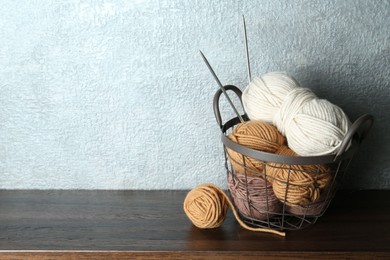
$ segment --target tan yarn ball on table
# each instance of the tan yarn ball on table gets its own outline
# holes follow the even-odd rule
[[[256,120],[238,124],[232,133],[228,135],[228,138],[237,143],[246,147],[256,150],[271,153],[275,153],[286,141],[284,137],[272,124],[257,120]],[[262,172],[264,168],[264,162],[255,159],[236,152],[228,148],[227,151],[229,160],[235,170],[240,171],[245,171],[242,165],[254,171],[247,171],[250,173]]]
[[[328,167],[324,165],[291,165],[275,163],[269,163],[266,170],[267,178],[272,184],[273,190],[276,196],[280,200],[288,205],[299,205],[303,206],[317,201],[320,199],[321,193],[330,183],[332,176]],[[277,154],[291,156],[299,156],[287,146],[283,146],[278,150]]]
[[[215,228],[220,226],[223,222],[226,216],[228,208],[228,204],[225,196],[211,185],[201,185],[194,189],[189,192],[186,197],[184,203],[184,210],[187,215],[195,226],[199,228]]]

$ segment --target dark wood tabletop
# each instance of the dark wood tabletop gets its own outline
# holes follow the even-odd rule
[[[226,220],[220,228],[208,230],[202,230],[193,226],[184,213],[182,207],[187,191],[69,191],[49,190],[45,191],[19,190],[0,190],[0,259],[120,259],[137,258],[160,259],[164,257],[189,259],[218,258],[230,259],[245,258],[258,259],[259,255],[265,259],[286,258],[291,259],[310,258],[314,259],[355,258],[375,258],[379,259],[390,258],[390,191],[339,191],[327,212],[314,225],[302,230],[287,232],[286,238],[266,233],[258,233],[245,230],[238,225],[230,211]]]

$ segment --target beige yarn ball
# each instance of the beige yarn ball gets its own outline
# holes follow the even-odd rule
[[[284,136],[280,134],[276,128],[272,124],[262,121],[257,120],[253,121],[249,121],[244,123],[238,124],[231,134],[228,135],[228,138],[239,144],[252,149],[270,153],[275,153],[280,147],[286,143]],[[248,169],[253,170],[248,172],[250,174],[254,174],[258,172],[262,172],[264,168],[264,162],[247,156],[245,156],[230,149],[227,149],[228,157],[230,162],[235,170],[243,172],[245,169],[241,166],[244,165]]]
[[[272,183],[274,193],[279,200],[286,203],[288,205],[295,205],[306,206],[319,200],[323,190],[329,186],[332,179],[332,176],[329,168],[325,165],[294,165],[275,163],[269,163],[266,168],[267,176],[267,180]],[[297,154],[285,145],[278,150],[277,154],[291,156],[297,156]]]
[[[203,184],[190,191],[185,198],[183,208],[186,214],[191,221],[196,227],[201,228],[216,228],[220,226],[223,222],[226,216],[228,209],[229,205],[223,193],[218,189],[214,186],[210,184]]]

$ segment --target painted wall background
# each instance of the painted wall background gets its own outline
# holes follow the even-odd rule
[[[186,189],[205,182],[211,182],[226,187],[222,148],[212,109],[212,99],[217,87],[198,53],[199,48],[204,51],[223,83],[237,85],[243,90],[247,82],[242,38],[241,15],[246,14],[252,70],[253,76],[277,70],[287,71],[322,98],[326,98],[343,108],[352,120],[365,113],[372,113],[376,118],[375,126],[355,159],[345,180],[344,188],[390,188],[390,58],[390,2],[357,0],[337,1],[207,1],[139,0],[131,1],[81,0],[59,1],[53,0],[13,1],[7,0],[0,4],[0,189]],[[232,116],[231,110],[227,105],[223,107],[225,118]]]

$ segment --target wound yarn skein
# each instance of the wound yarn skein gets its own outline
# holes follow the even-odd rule
[[[238,124],[236,128],[228,136],[228,138],[237,143],[246,147],[256,150],[271,153],[275,153],[280,147],[286,143],[285,137],[271,124],[263,121],[256,120]],[[229,160],[235,170],[244,172],[243,164],[248,169],[253,170],[247,173],[255,173],[262,172],[264,168],[264,162],[255,159],[236,152],[228,148],[227,151]]]
[[[255,77],[245,89],[242,96],[242,100],[245,111],[251,120],[261,120],[272,123],[275,115],[278,111],[284,99],[291,90],[300,87],[299,83],[294,78],[283,72],[271,72],[259,77]]]
[[[298,154],[302,156],[317,156],[337,153],[342,141],[350,126],[350,121],[342,109],[328,101],[323,99],[319,99],[311,90],[300,87],[298,82],[294,78],[283,72],[273,72],[253,79],[243,92],[242,99],[244,108],[248,116],[252,120],[262,120],[274,124],[281,133],[286,136],[288,146]]]
[[[266,180],[259,175],[246,175],[242,172],[235,171],[228,175],[228,187],[232,198],[239,212],[244,215],[257,220],[265,220],[280,212],[283,206],[273,192],[271,183]]]
[[[220,192],[211,185],[205,185],[199,186],[188,193],[185,199],[183,207],[185,212],[192,222],[196,227],[205,229],[210,228],[215,228],[220,226],[223,222],[226,216],[228,208],[227,198]]]
[[[275,163],[269,163],[266,168],[267,176],[267,180],[272,183],[272,187],[275,195],[279,200],[290,206],[298,205],[301,206],[306,206],[318,201],[324,189],[328,187],[332,178],[329,168],[325,165],[294,165]],[[278,155],[297,156],[296,153],[286,146],[282,146],[277,153]]]

